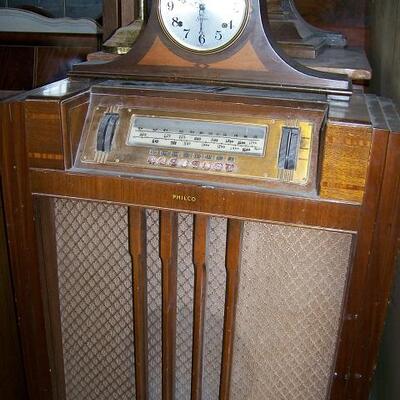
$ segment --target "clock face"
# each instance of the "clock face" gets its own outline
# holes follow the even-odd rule
[[[172,40],[184,48],[199,52],[214,52],[222,49],[232,44],[239,36],[242,32],[247,21],[248,13],[248,0],[159,0],[159,19],[164,30]]]

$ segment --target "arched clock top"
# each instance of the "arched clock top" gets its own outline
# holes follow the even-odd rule
[[[187,82],[263,88],[284,88],[290,90],[321,92],[339,96],[351,96],[351,84],[345,76],[324,73],[309,69],[286,57],[276,44],[270,33],[266,0],[154,0],[148,22],[142,34],[128,54],[108,63],[96,64],[85,63],[75,67],[72,75],[172,82]]]

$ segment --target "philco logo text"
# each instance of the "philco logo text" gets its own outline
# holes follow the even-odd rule
[[[194,203],[198,200],[197,199],[195,196],[185,195],[173,194],[172,198],[174,199],[172,200],[179,201],[193,203]]]

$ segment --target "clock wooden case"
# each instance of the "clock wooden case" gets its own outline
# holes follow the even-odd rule
[[[159,13],[160,1],[154,1],[148,23],[144,31],[128,54],[109,63],[97,64],[89,63],[78,65],[74,68],[73,76],[90,77],[103,77],[151,80],[159,80],[171,82],[184,82],[217,84],[264,88],[278,88],[288,90],[294,90],[322,92],[340,96],[348,96],[351,91],[351,84],[347,77],[319,72],[304,67],[287,58],[279,49],[269,33],[266,1],[248,0],[248,21],[237,39],[228,47],[219,52],[208,54],[195,53],[177,45],[163,30],[159,20]]]

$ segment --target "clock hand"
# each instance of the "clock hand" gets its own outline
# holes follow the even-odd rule
[[[199,34],[202,35],[203,35],[204,31],[203,33],[204,12],[205,14],[205,5],[204,3],[200,3],[199,6],[199,16],[200,26],[200,30]]]

